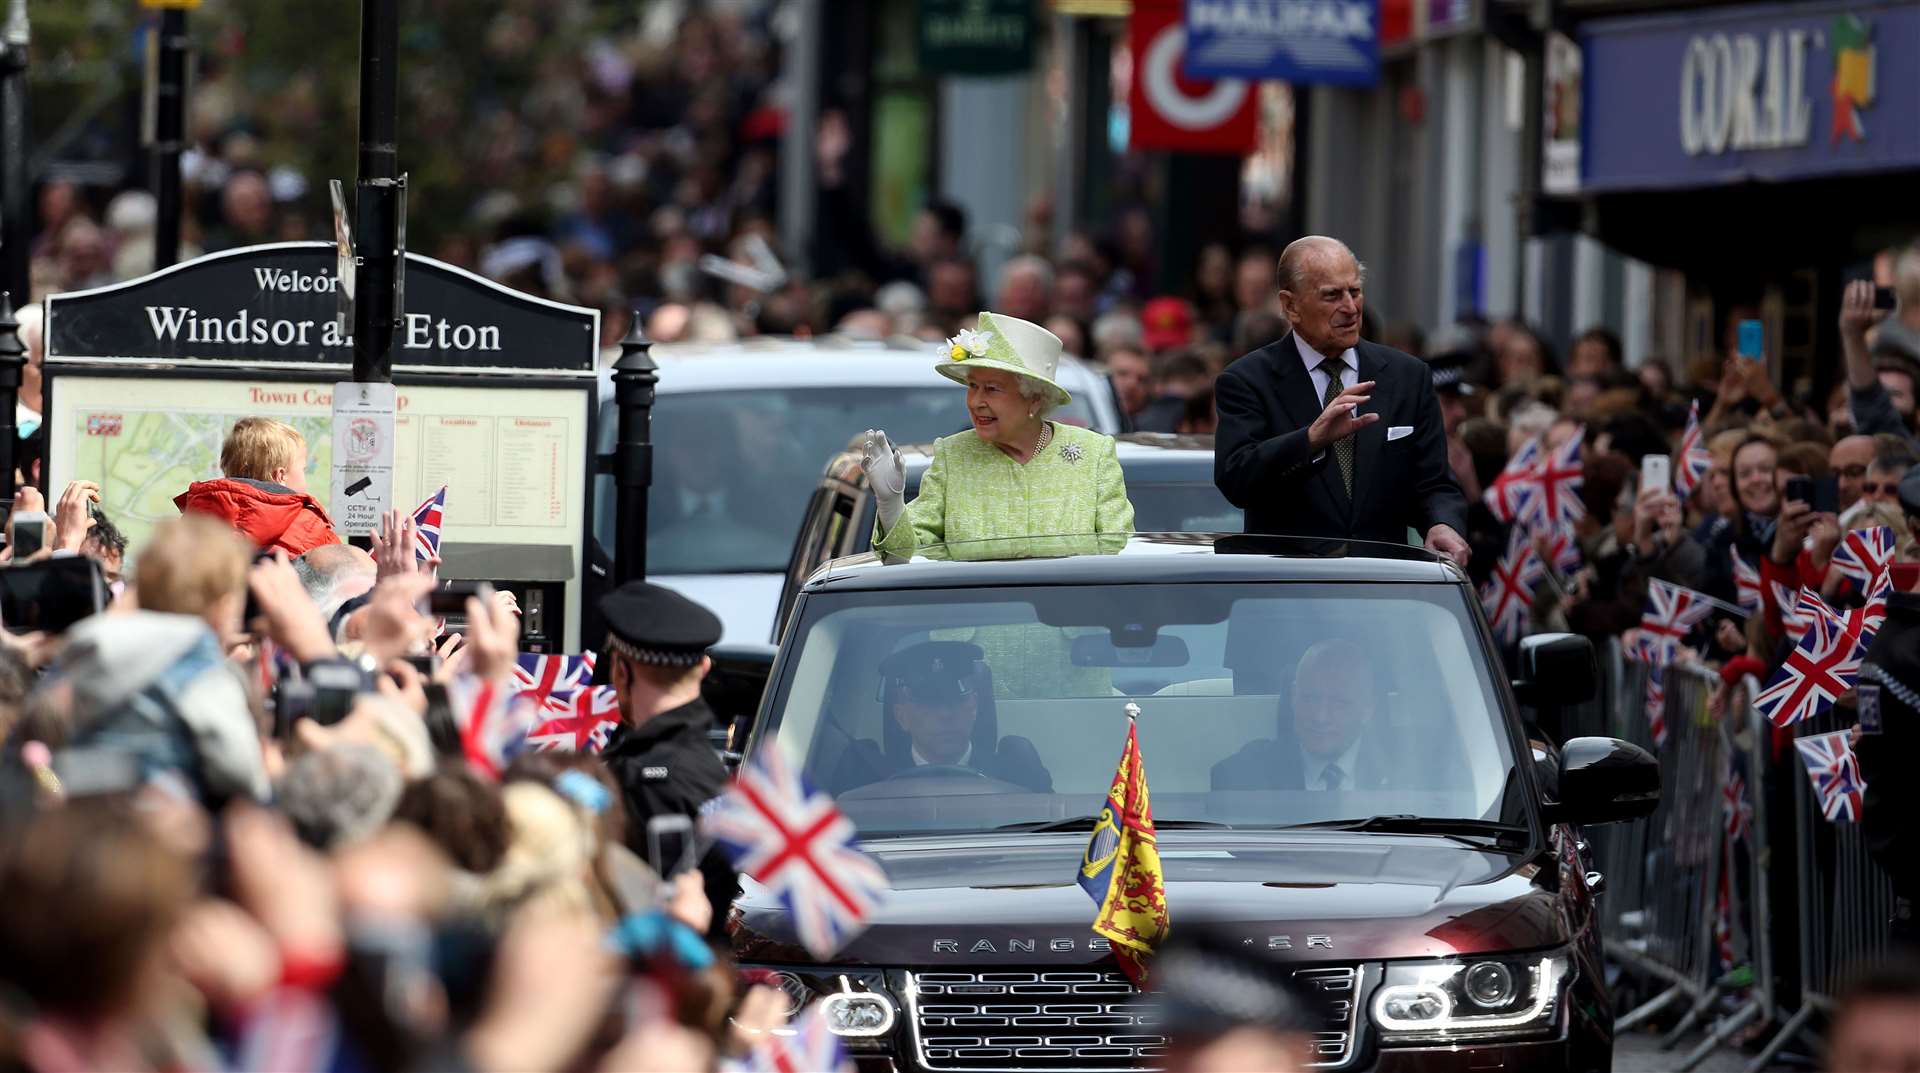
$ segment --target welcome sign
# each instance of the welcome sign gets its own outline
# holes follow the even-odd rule
[[[351,327],[341,318],[333,245],[303,242],[262,245],[209,255],[154,274],[114,286],[53,296],[47,302],[48,355],[56,357],[152,362],[191,361],[247,365],[351,366]],[[505,369],[554,373],[592,373],[598,350],[598,312],[530,297],[429,257],[407,254],[406,310],[393,342],[394,367],[441,371]]]

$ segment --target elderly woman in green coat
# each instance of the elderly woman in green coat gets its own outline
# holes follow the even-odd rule
[[[1135,522],[1112,437],[1047,419],[1047,413],[1070,401],[1070,394],[1053,380],[1063,346],[1057,336],[1032,322],[982,311],[975,329],[957,334],[936,371],[966,386],[972,429],[936,440],[932,461],[911,504],[904,502],[904,464],[882,430],[867,431],[861,461],[879,505],[873,547],[886,556],[981,560],[1118,552]],[[936,639],[968,640],[982,648],[995,673],[994,690],[1000,697],[1101,696],[1111,693],[1110,671],[1071,666],[1068,637],[1059,629],[1033,623],[936,633]]]
[[[1071,400],[1053,378],[1063,349],[1059,338],[1038,324],[990,312],[981,312],[975,329],[957,334],[935,371],[965,385],[973,429],[936,440],[932,460],[913,503],[904,503],[904,466],[882,429],[866,432],[862,463],[879,507],[873,546],[884,554],[908,557],[920,550],[955,558],[988,559],[1057,554],[1095,547],[1086,535],[1130,533],[1134,518],[1112,437],[1047,419],[1046,414]],[[1063,534],[1080,540],[1051,540]]]

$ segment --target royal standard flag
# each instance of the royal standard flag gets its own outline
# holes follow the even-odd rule
[[[1109,940],[1121,966],[1136,987],[1145,990],[1148,972],[1147,961],[1170,928],[1163,874],[1158,853],[1145,773],[1134,723],[1130,720],[1126,743],[1101,814],[1087,845],[1077,880],[1099,906],[1091,930]]]

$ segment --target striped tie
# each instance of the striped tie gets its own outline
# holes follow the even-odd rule
[[[1350,498],[1353,490],[1354,468],[1354,443],[1351,435],[1336,441],[1331,447],[1333,456],[1339,467],[1346,492]],[[1327,385],[1322,407],[1330,406],[1343,390],[1341,375],[1343,364],[1338,358],[1325,358],[1318,367],[1327,377]]]

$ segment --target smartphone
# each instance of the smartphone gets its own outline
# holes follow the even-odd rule
[[[1874,682],[1861,681],[1856,684],[1855,692],[1858,724],[1862,735],[1878,735],[1883,733],[1880,685]]]
[[[1874,296],[1874,308],[1882,310],[1893,310],[1897,308],[1897,301],[1894,288],[1882,286],[1876,286]]]
[[[1639,491],[1644,492],[1655,487],[1664,491],[1671,489],[1670,457],[1663,454],[1647,454],[1642,458]]]
[[[1829,476],[1814,479],[1812,486],[1812,499],[1808,501],[1815,512],[1827,514],[1838,514],[1839,508],[1838,479],[1830,474]]]
[[[1758,362],[1765,362],[1764,345],[1764,330],[1762,322],[1756,318],[1739,321],[1737,340],[1738,352],[1741,357]]]
[[[263,615],[253,591],[250,580],[246,587],[244,607],[241,623],[242,629],[251,631],[253,623]],[[275,556],[272,550],[256,551],[251,563],[256,566],[263,562],[274,560]]]
[[[494,589],[487,581],[463,581],[449,580],[428,595],[428,613],[436,616],[465,615],[467,598],[478,598],[484,602],[492,599]]]
[[[1812,505],[1814,501],[1814,482],[1812,477],[1802,475],[1789,477],[1785,483],[1783,494],[1785,499],[1791,501],[1795,500]]]
[[[698,856],[696,852],[692,818],[683,815],[669,814],[652,817],[648,820],[646,830],[646,843],[649,862],[663,879],[669,880],[683,872],[692,870],[697,866]]]
[[[108,589],[99,565],[94,559],[82,556],[65,556],[0,567],[0,621],[7,630],[18,633],[38,631],[61,633],[76,623],[105,609],[109,599]]]
[[[146,782],[142,763],[136,755],[124,749],[92,747],[61,749],[53,755],[52,769],[65,797],[71,799],[126,794],[140,789]]]
[[[39,511],[15,512],[11,522],[14,560],[19,561],[38,553],[46,547],[50,518],[45,512]]]

